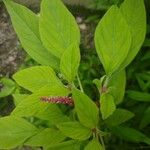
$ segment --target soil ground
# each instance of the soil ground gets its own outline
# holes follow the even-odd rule
[[[18,68],[23,61],[25,54],[21,48],[20,48],[18,40],[14,31],[8,15],[8,14],[3,6],[2,2],[1,4],[0,2],[0,77],[5,76],[9,76],[13,74]]]

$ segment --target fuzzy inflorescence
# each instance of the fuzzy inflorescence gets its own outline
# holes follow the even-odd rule
[[[71,106],[75,105],[74,104],[73,99],[72,98],[67,96],[63,96],[49,97],[44,96],[40,98],[43,102],[54,103],[59,104],[63,104]]]

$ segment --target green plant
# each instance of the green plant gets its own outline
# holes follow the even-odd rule
[[[0,79],[1,90],[0,94],[0,98],[2,98],[12,94],[16,87],[15,83],[13,83],[15,82],[10,79],[6,78],[1,78],[3,79]]]
[[[99,100],[95,102],[85,94],[78,72],[78,68],[80,64],[80,52],[79,48],[80,40],[80,35],[79,30],[74,18],[60,0],[43,0],[41,4],[41,12],[38,16],[25,7],[13,2],[9,0],[3,0],[6,6],[12,20],[13,25],[23,47],[31,57],[37,61],[41,66],[31,67],[17,72],[13,77],[17,84],[24,89],[18,88],[13,94],[16,107],[13,111],[10,116],[0,118],[0,149],[9,149],[24,145],[35,147],[41,147],[47,150],[59,150],[82,149],[89,150],[93,149],[98,150],[106,150],[104,139],[109,138],[109,133],[113,133],[123,139],[135,142],[143,142],[150,145],[149,137],[124,123],[134,117],[134,113],[118,106],[123,100],[126,81],[125,68],[134,58],[138,52],[145,38],[146,26],[146,17],[144,4],[143,0],[127,0],[118,8],[115,4],[109,9],[98,24],[95,34],[95,40],[96,50],[104,68],[106,74],[102,77],[93,81],[97,87],[99,92]]]

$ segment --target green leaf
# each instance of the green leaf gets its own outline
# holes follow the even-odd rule
[[[71,141],[68,141],[58,144],[54,146],[49,147],[45,150],[80,150],[80,143],[79,142],[74,140],[69,140]]]
[[[31,67],[20,71],[16,73],[13,77],[16,82],[21,86],[33,92],[35,92],[41,88],[47,85],[52,86],[61,86],[63,85],[60,80],[59,80],[55,74],[55,73],[52,68],[51,68],[47,66],[34,66],[36,67]]]
[[[140,123],[140,127],[141,129],[145,127],[150,124],[150,107],[148,107],[145,111],[141,121]]]
[[[63,141],[66,137],[59,131],[55,129],[47,128],[38,133],[34,136],[27,140],[24,145],[35,147],[35,146],[38,147],[48,147],[52,145],[54,145]]]
[[[2,89],[0,91],[0,98],[5,97],[11,94],[13,94],[11,93],[15,90],[16,86],[14,82],[10,79],[4,78],[3,77],[0,81],[0,84],[2,84]]]
[[[25,7],[14,2],[10,0],[4,0],[4,2],[10,15],[13,25],[14,28],[20,40],[23,47],[29,55],[39,63],[43,65],[49,65],[54,68],[57,69],[58,69],[59,65],[59,60],[48,51],[45,49],[41,42],[40,36],[39,33],[39,19],[37,15],[36,15],[31,11]]]
[[[65,78],[70,82],[72,82],[75,78],[75,77],[77,74],[80,61],[80,51],[78,46],[73,44],[74,45],[72,45],[66,50],[65,51],[62,56],[61,58],[60,65],[60,69]]]
[[[126,77],[125,70],[122,70],[122,71],[116,74],[114,74],[110,80],[108,87],[112,87],[110,91],[109,90],[110,94],[114,97],[115,104],[118,104],[122,102],[124,97],[125,91],[126,81]]]
[[[57,125],[58,129],[65,135],[68,137],[69,137],[76,140],[85,140],[89,138],[92,133],[91,129],[88,128],[82,125],[78,122],[65,122],[67,123],[62,123]]]
[[[92,102],[92,100],[86,95],[80,91],[76,89],[73,89],[73,97],[75,105],[75,109],[77,113],[79,119],[82,124],[87,127],[91,128],[95,128],[97,126],[99,119],[99,112],[98,108],[94,102]]]
[[[46,103],[41,101],[40,98],[44,96],[67,96],[69,92],[68,91],[66,88],[57,86],[49,87],[50,86],[45,86],[34,94],[31,95],[21,101],[14,110],[13,109],[12,115],[16,116],[25,117],[35,116],[36,117],[44,120],[48,120],[52,122],[52,124],[54,124],[60,122],[64,122],[69,120],[61,111],[56,104],[52,104]]]
[[[107,93],[105,93],[101,95],[100,100],[100,109],[102,116],[102,117],[104,120],[108,118],[109,116],[113,114],[113,113],[116,109],[115,102],[114,101],[114,97],[111,95]]]
[[[88,145],[83,149],[86,150],[104,150],[104,149],[100,143],[97,139],[93,139],[93,140],[88,143]]]
[[[21,118],[18,118],[10,116],[11,117],[6,117],[0,118],[0,149],[11,149],[21,145],[25,142],[25,140],[37,133],[37,128],[35,127],[31,124],[25,120]]]
[[[104,76],[103,76],[99,79],[94,79],[93,82],[96,86],[98,89],[100,93],[102,89],[102,87],[107,77],[106,76],[105,74]]]
[[[127,92],[127,96],[132,99],[137,101],[146,102],[150,102],[150,94],[148,93],[141,92],[132,90],[128,90]]]
[[[13,97],[15,105],[16,107],[23,99],[28,98],[26,97],[30,95],[27,94],[13,94]]]
[[[130,29],[132,38],[132,43],[128,54],[125,60],[121,66],[121,68],[125,68],[134,58],[140,49],[145,38],[146,30],[146,13],[144,4],[144,0],[125,0],[122,4],[120,8],[121,11]]]
[[[97,79],[94,79],[93,82],[96,86],[99,91],[102,87],[102,83],[101,80]]]
[[[62,0],[43,0],[41,5],[40,24],[40,29],[41,39],[44,44],[45,47],[53,54],[59,58],[60,58],[65,50],[68,49],[71,44],[75,43],[78,45],[79,45],[80,35],[79,29],[77,25],[73,16],[72,15],[63,4],[61,1]]]
[[[116,135],[125,140],[138,143],[139,142],[143,142],[149,145],[150,143],[150,138],[145,135],[139,131],[138,131],[135,129],[123,126],[117,126],[119,127],[115,127],[111,128],[112,132]]]
[[[108,124],[110,126],[114,126],[119,125],[134,117],[134,114],[131,112],[127,110],[123,109],[116,109],[112,115],[110,116],[105,120],[106,124]]]
[[[127,55],[130,48],[131,42],[131,34],[128,26],[120,11],[117,7],[118,6],[112,6],[107,12],[101,20],[97,27],[95,35],[95,39],[96,49],[99,57],[102,63],[107,74],[109,74],[109,75],[115,72],[119,67],[125,59]]]

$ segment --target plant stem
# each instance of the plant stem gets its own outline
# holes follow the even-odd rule
[[[84,94],[84,92],[81,81],[78,74],[77,73],[77,78],[81,92],[83,92]]]
[[[107,87],[110,81],[110,77],[108,76],[105,81],[103,86],[106,87]]]
[[[99,135],[101,142],[102,145],[104,150],[106,150],[105,147],[104,141],[102,136],[99,134]]]

